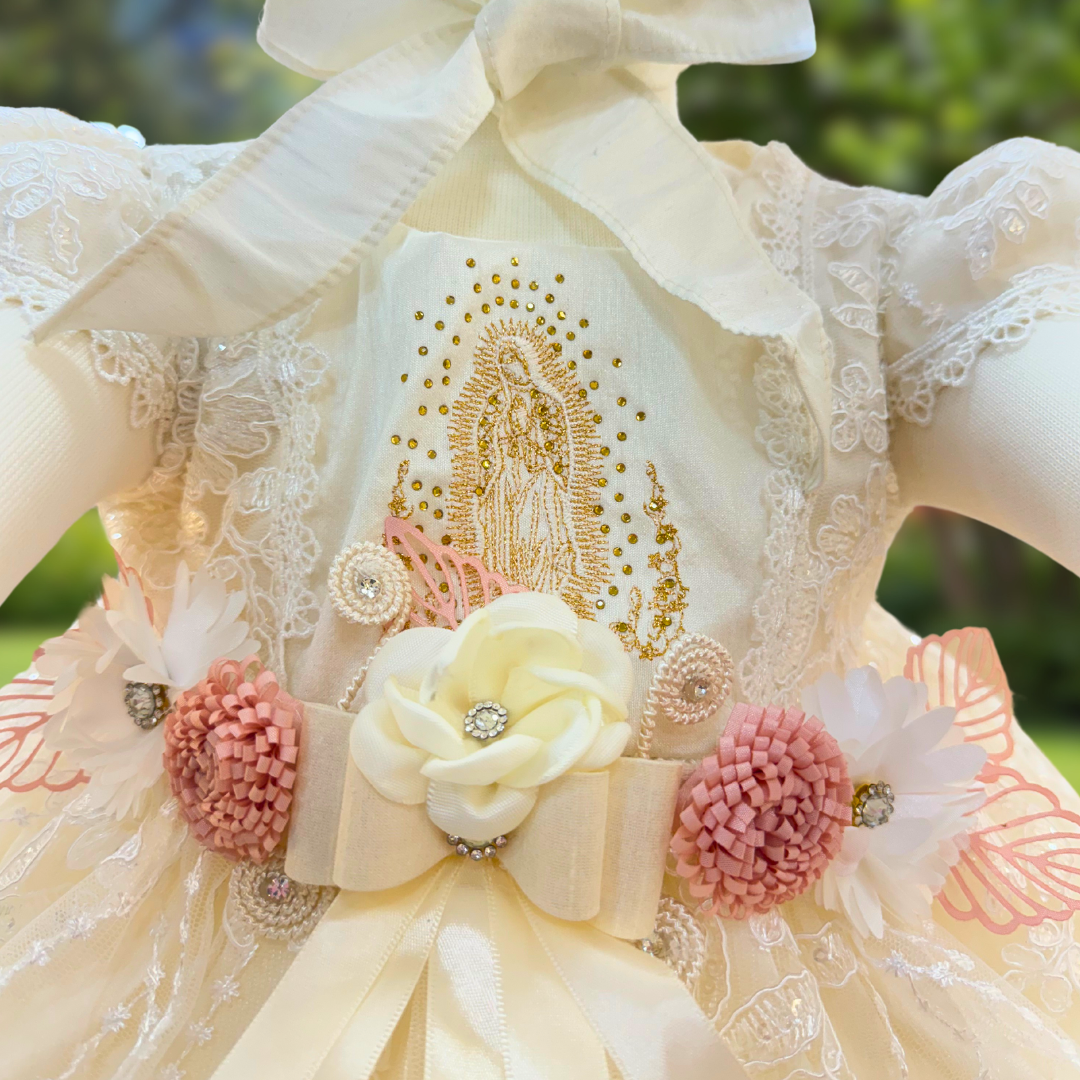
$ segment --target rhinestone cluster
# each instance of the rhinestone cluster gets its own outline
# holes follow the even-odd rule
[[[263,936],[298,944],[304,942],[338,893],[335,888],[302,884],[284,873],[284,857],[276,853],[264,864],[260,865],[247,860],[240,862],[233,871],[230,883],[230,901],[252,929]]]
[[[170,709],[167,687],[163,685],[139,682],[128,682],[125,687],[123,696],[125,706],[134,723],[142,730],[150,731],[163,721]]]
[[[506,836],[501,835],[486,843],[476,843],[465,840],[459,836],[447,834],[447,843],[453,846],[456,854],[466,857],[478,862],[496,857],[500,850],[506,847],[508,840]]]
[[[411,594],[407,570],[400,559],[389,552],[381,545],[369,542],[360,542],[347,548],[340,553],[332,566],[328,581],[329,594],[334,607],[346,621],[363,625],[382,625],[402,623],[409,611]]]
[[[873,828],[886,824],[890,820],[895,808],[894,794],[889,784],[883,782],[863,783],[856,789],[852,803],[852,825]]]
[[[465,716],[464,725],[465,733],[480,741],[485,741],[499,736],[506,728],[508,720],[507,710],[499,703],[488,700],[474,705]]]

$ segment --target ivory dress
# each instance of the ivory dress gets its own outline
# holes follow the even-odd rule
[[[873,601],[887,547],[913,505],[946,506],[1006,529],[1080,572],[1080,373],[1074,357],[1080,301],[1080,156],[1031,139],[1004,142],[952,173],[929,199],[845,186],[812,173],[783,145],[693,144],[673,115],[674,75],[690,61],[783,62],[812,51],[812,28],[802,3],[615,4],[590,1],[346,5],[333,0],[270,2],[260,40],[294,68],[336,78],[252,145],[156,147],[49,110],[0,110],[0,329],[5,390],[2,587],[10,589],[80,511],[99,502],[111,542],[163,612],[181,560],[242,591],[260,658],[295,699],[336,707],[379,641],[381,629],[341,619],[326,582],[339,552],[358,542],[381,543],[388,515],[530,590],[552,594],[618,638],[635,671],[629,716],[636,738],[651,677],[687,634],[707,635],[735,659],[731,699],[704,723],[656,723],[651,756],[693,764],[712,751],[734,701],[793,706],[819,676],[868,664],[899,675],[914,639]],[[434,916],[416,968],[374,1029],[318,1022],[358,990],[329,958],[319,1012],[274,1012],[282,1045],[250,1072],[217,1070],[318,934],[335,889],[293,882],[300,917],[275,923],[249,865],[209,852],[191,836],[164,781],[120,821],[86,807],[82,786],[36,780],[50,752],[13,731],[51,692],[34,671],[4,693],[7,739],[0,777],[0,1073],[11,1080],[200,1080],[214,1076],[468,1078],[752,1076],[770,1080],[1047,1080],[1080,1075],[1080,951],[1071,917],[1054,917],[1001,934],[944,910],[912,923],[886,912],[882,936],[862,934],[814,892],[746,919],[695,916],[674,875],[666,877],[654,958],[597,931],[564,956],[528,935],[468,922],[513,887],[494,863],[459,862],[461,892]],[[699,1018],[740,1065],[690,1051],[700,1032],[652,1047],[618,1025],[651,1008],[653,968],[693,997]],[[614,948],[635,953],[604,1018],[549,986],[564,960]],[[1065,814],[1080,812],[1080,799],[1018,729],[1011,763]],[[312,1047],[305,1065],[282,1065],[290,1046]],[[559,1047],[590,1047],[585,1066]]]

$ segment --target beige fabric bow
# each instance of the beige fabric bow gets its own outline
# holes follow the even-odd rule
[[[63,329],[114,329],[196,336],[227,336],[276,322],[317,299],[387,235],[425,186],[494,109],[505,145],[522,169],[600,218],[661,288],[699,307],[729,333],[781,340],[819,433],[821,474],[827,449],[831,408],[828,363],[820,309],[777,271],[747,227],[723,173],[634,72],[649,64],[780,62],[803,58],[814,50],[808,0],[489,0],[270,0],[259,36],[266,50],[296,69],[330,79],[90,281],[70,302],[36,328],[37,341]]]

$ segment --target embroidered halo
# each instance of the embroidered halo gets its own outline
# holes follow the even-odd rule
[[[734,709],[714,755],[707,757],[684,784],[679,801],[679,827],[671,841],[678,875],[688,880],[688,890],[708,912],[741,919],[794,898],[819,879],[841,847],[844,827],[851,821],[852,790],[843,753],[821,721],[796,709],[765,708],[740,704]]]
[[[328,586],[333,606],[341,616],[350,622],[365,625],[403,624],[409,610],[411,593],[407,571],[401,560],[380,545],[370,542],[360,542],[343,550],[337,557],[329,573]]]
[[[280,841],[288,823],[298,750],[298,728],[302,706],[279,688],[275,674],[263,668],[254,656],[242,662],[218,660],[198,686],[181,694],[165,723],[165,770],[194,836],[201,844],[229,858],[245,857],[263,863]]]

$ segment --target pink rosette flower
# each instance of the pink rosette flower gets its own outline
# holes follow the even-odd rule
[[[796,897],[817,881],[840,849],[844,827],[852,822],[852,788],[842,750],[820,721],[798,710],[737,704],[713,755],[707,757],[683,785],[678,805],[680,825],[671,842],[677,873],[688,881],[688,891],[713,913],[741,919]]]
[[[173,791],[196,839],[205,846],[231,859],[244,857],[263,863],[280,841],[288,823],[297,756],[301,705],[280,688],[275,675],[251,656],[243,661],[218,660],[197,687],[180,694],[173,712],[166,718],[164,764]]]

